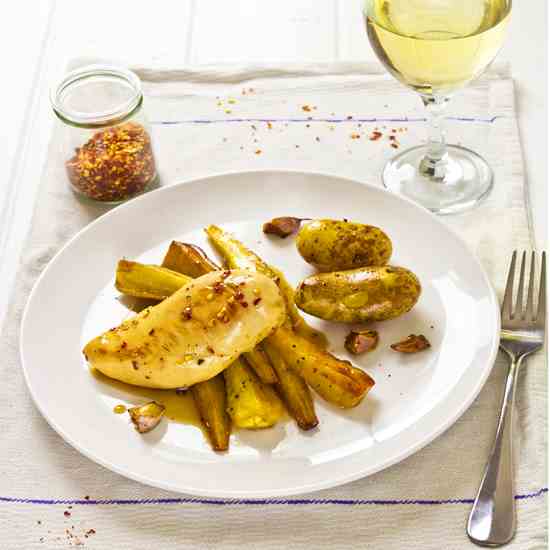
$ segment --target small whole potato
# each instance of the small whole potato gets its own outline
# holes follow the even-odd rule
[[[304,225],[297,234],[296,245],[299,252],[305,261],[315,266],[318,270],[323,272],[353,269],[366,266],[387,264],[392,252],[392,243],[388,236],[379,228],[372,226],[354,222],[324,219],[313,221]]]
[[[322,319],[350,323],[388,320],[399,316],[409,311],[417,302],[421,292],[421,286],[417,276],[405,268],[390,266],[378,266],[374,267],[366,267],[353,270],[317,274],[306,278],[298,285],[295,295],[296,306],[305,312]]]

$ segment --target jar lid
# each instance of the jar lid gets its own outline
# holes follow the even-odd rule
[[[140,81],[136,74],[122,67],[111,65],[88,65],[69,72],[51,91],[50,98],[53,109],[56,115],[65,122],[76,126],[90,128],[110,125],[121,122],[132,115],[141,105],[143,98]]]

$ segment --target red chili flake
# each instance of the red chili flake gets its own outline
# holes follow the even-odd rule
[[[400,147],[399,146],[397,143],[393,143],[392,141],[391,146],[391,147],[396,149]]]
[[[132,362],[132,366],[134,370],[139,370],[139,368],[138,364],[134,359]]]
[[[185,307],[182,313],[182,316],[184,320],[191,320],[192,318],[192,308],[190,307]]]
[[[382,132],[378,131],[373,131],[369,137],[369,140],[374,141],[375,141],[379,140],[382,136],[383,135]]]
[[[261,297],[256,297],[258,298],[254,299],[253,303],[256,307],[261,301]]]
[[[125,341],[123,341],[121,345],[121,349],[126,349],[127,347],[127,342]]]
[[[217,281],[213,286],[213,291],[217,294],[221,294],[223,291],[225,287],[225,286],[222,281]]]
[[[239,289],[235,295],[235,299],[240,302],[241,301],[244,299],[244,295],[242,291],[240,290]]]
[[[155,330],[153,327],[149,332],[148,334],[151,336],[154,335],[155,331]]]
[[[248,307],[248,303],[245,301],[241,301],[243,302],[239,302],[240,304],[243,308],[247,308]]]
[[[312,109],[311,108],[309,105],[303,105],[302,108],[303,111],[306,112],[311,112]]]
[[[222,274],[222,278],[224,279],[228,278],[231,274],[231,271],[229,270],[224,270]]]
[[[350,135],[351,139],[355,140],[356,139],[360,139],[360,134],[354,133],[353,133]]]
[[[95,529],[92,528],[87,531],[86,530],[85,537],[88,538],[90,536],[95,534],[96,533]]]
[[[389,138],[390,141],[395,141],[397,139],[396,136],[392,135],[390,135]]]
[[[71,512],[70,512],[67,510],[64,511],[64,516],[68,518],[69,517],[71,516]]]
[[[258,155],[262,153],[262,150],[259,149],[255,151],[255,154]]]
[[[208,352],[213,354],[215,353],[213,348],[211,346],[207,346],[207,351],[210,351]]]

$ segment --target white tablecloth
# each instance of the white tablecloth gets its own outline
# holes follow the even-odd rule
[[[0,549],[62,548],[79,545],[95,549],[309,548],[462,549],[470,546],[463,529],[492,442],[507,363],[501,356],[478,399],[450,430],[413,456],[377,475],[334,489],[282,500],[257,502],[205,500],[154,489],[118,476],[86,459],[62,441],[44,421],[32,403],[23,381],[18,352],[18,334],[22,310],[34,281],[51,257],[71,236],[103,212],[105,208],[78,202],[66,187],[62,158],[58,156],[54,134],[33,224],[1,341],[0,432]],[[154,71],[137,69],[144,82],[147,112],[152,123],[163,186],[185,178],[241,169],[284,168],[333,173],[380,185],[382,163],[394,153],[386,134],[394,127],[408,129],[398,135],[402,148],[423,140],[425,132],[421,101],[387,76],[371,74],[365,65],[342,64],[286,68],[214,67],[198,71]],[[445,220],[464,238],[483,263],[499,293],[513,248],[529,248],[532,244],[514,102],[514,86],[504,70],[496,70],[455,98],[449,110],[449,140],[465,144],[487,156],[496,173],[496,186],[489,199],[475,211]],[[512,547],[524,550],[546,547],[546,374],[543,354],[532,357],[520,375],[516,416],[518,532]],[[385,136],[373,142],[367,136],[377,127]]]

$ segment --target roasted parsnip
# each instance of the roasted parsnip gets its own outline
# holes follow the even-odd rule
[[[299,427],[303,430],[308,430],[317,426],[318,422],[311,393],[307,385],[300,375],[298,374],[287,365],[276,348],[266,342],[265,349],[277,374],[279,382],[277,386],[291,414],[296,421]]]
[[[329,353],[320,349],[309,341],[286,327],[282,325],[267,338],[268,344],[276,349],[289,366],[302,376],[311,387],[323,398],[333,404],[343,408],[350,408],[358,405],[374,384],[374,380],[365,372],[353,366],[350,362],[338,359]]]
[[[212,243],[226,261],[228,267],[246,269],[259,272],[272,278],[278,285],[285,301],[288,317],[288,325],[304,337],[318,345],[326,348],[327,342],[325,335],[309,326],[299,313],[294,301],[294,290],[280,271],[264,262],[260,257],[246,247],[229,233],[217,226],[211,224],[205,230]]]
[[[162,262],[162,266],[169,269],[188,276],[192,278],[196,278],[210,271],[218,270],[220,267],[209,259],[204,251],[196,245],[176,241],[172,241],[168,250]]]
[[[235,426],[239,428],[252,429],[258,429],[271,427],[281,418],[284,412],[283,405],[272,386],[263,383],[254,372],[240,357],[230,365],[223,373],[226,386],[228,412]]]
[[[223,374],[218,374],[215,377],[203,382],[197,383],[190,388],[195,403],[199,412],[202,422],[206,428],[212,448],[217,451],[224,451],[228,449],[231,429],[231,422],[227,412],[227,404],[225,384]]]
[[[191,281],[191,277],[186,276],[166,268],[153,265],[149,265],[123,259],[118,262],[115,283],[115,287],[122,293],[136,297],[163,300],[173,294],[183,286]]]
[[[269,384],[273,384],[277,383],[277,376],[274,369],[264,351],[262,348],[262,344],[258,344],[253,350],[244,354],[243,355],[248,363],[256,373],[262,382]]]

